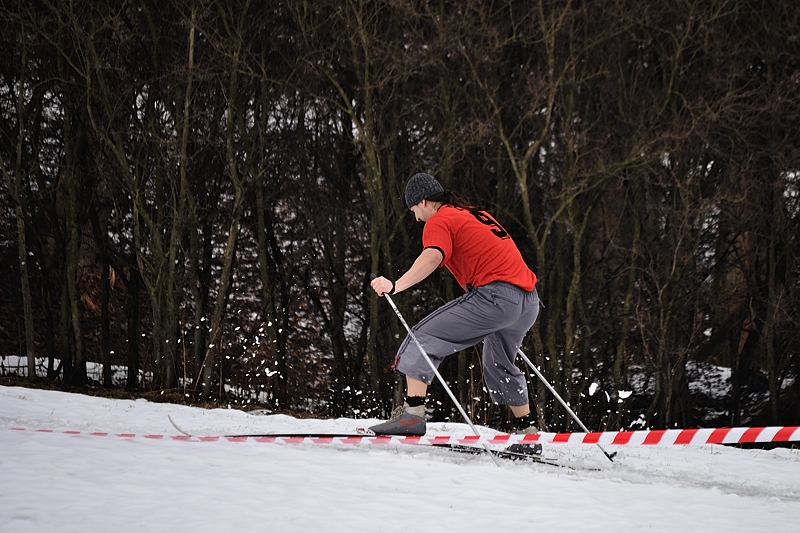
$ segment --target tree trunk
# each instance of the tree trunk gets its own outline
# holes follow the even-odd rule
[[[84,385],[87,381],[87,372],[80,306],[80,295],[78,287],[78,265],[80,258],[80,245],[81,237],[79,217],[78,182],[75,167],[65,170],[66,191],[65,200],[65,213],[68,239],[65,270],[71,330],[75,348],[73,372],[68,381],[75,385]]]
[[[101,350],[101,362],[103,366],[103,386],[109,389],[113,385],[112,380],[109,313],[110,289],[110,258],[104,232],[100,225],[99,216],[96,207],[93,207],[91,217],[91,222],[94,235],[95,241],[100,251],[99,255],[101,260],[100,272],[101,294],[100,310],[101,332],[100,338]]]
[[[231,62],[233,67],[230,73],[228,101],[228,125],[226,135],[227,170],[233,188],[234,198],[231,213],[227,239],[223,259],[223,265],[218,285],[218,290],[210,325],[211,337],[204,360],[202,387],[202,397],[206,399],[210,398],[213,371],[217,354],[219,354],[222,340],[222,328],[231,281],[237,241],[240,228],[240,220],[244,196],[244,182],[239,172],[236,158],[235,139],[235,130],[240,124],[239,110],[237,101],[239,88],[238,75],[241,42],[237,41]]]
[[[14,162],[13,169],[8,168],[0,153],[0,165],[5,180],[14,202],[14,208],[18,237],[18,258],[20,270],[20,288],[23,301],[23,309],[25,333],[28,381],[32,382],[36,380],[35,363],[35,336],[28,265],[27,224],[27,187],[24,182],[23,158],[25,149],[23,145],[25,130],[24,125],[27,121],[25,115],[25,92],[28,84],[23,76],[19,81],[17,89],[18,94],[16,104],[18,129],[16,141],[14,147]],[[23,73],[26,69],[27,55],[27,47],[23,47],[21,61]]]
[[[613,363],[613,370],[614,388],[612,399],[619,399],[619,393],[626,385],[625,373],[626,355],[632,305],[636,287],[637,277],[637,265],[638,245],[641,234],[641,222],[637,212],[638,198],[638,180],[633,193],[633,202],[630,216],[633,220],[633,234],[630,246],[630,253],[629,262],[627,266],[628,272],[627,286],[620,319],[619,340],[616,347]],[[609,425],[608,430],[623,429],[625,417],[623,412],[619,407],[612,416],[612,420]],[[618,402],[617,406],[624,405]]]
[[[270,244],[275,241],[272,225],[271,207],[267,205],[264,193],[265,184],[259,184],[256,188],[258,259],[261,280],[262,312],[264,326],[267,333],[267,339],[277,378],[271,382],[271,395],[276,406],[285,406],[287,402],[287,370],[285,349],[285,334],[282,334],[276,309],[283,309],[282,315],[286,314],[286,306],[280,306],[279,295],[276,295],[275,287],[279,280],[275,278],[283,277],[279,274],[280,251]]]
[[[243,196],[243,191],[239,183],[236,188],[233,208],[223,260],[223,265],[218,285],[218,290],[210,325],[211,337],[204,360],[202,385],[202,397],[206,400],[210,399],[214,367],[221,347],[223,322],[230,288],[236,249],[236,245],[240,226],[240,219]]]
[[[110,339],[109,308],[110,292],[110,264],[108,254],[104,252],[101,255],[101,344],[103,371],[103,386],[110,389],[113,385],[112,378],[112,369]]]
[[[126,387],[129,390],[139,390],[139,371],[140,367],[139,348],[139,304],[142,280],[138,270],[132,267],[130,273],[127,289],[127,299],[126,304],[128,325],[127,340],[127,364],[128,370],[127,374]]]
[[[62,380],[67,383],[72,375],[73,363],[73,345],[70,333],[70,318],[68,290],[66,280],[66,269],[63,272],[60,300],[59,335],[61,350],[60,352]],[[54,373],[58,375],[58,369]]]
[[[32,382],[36,380],[35,352],[35,336],[34,325],[28,268],[28,258],[26,232],[25,191],[22,185],[20,176],[15,176],[13,184],[9,182],[10,188],[14,192],[15,200],[15,211],[17,220],[18,240],[18,252],[20,271],[21,290],[23,302],[23,311],[25,327],[26,350],[28,381]]]

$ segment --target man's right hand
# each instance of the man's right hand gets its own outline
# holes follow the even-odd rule
[[[394,286],[393,282],[386,278],[381,276],[382,277],[377,277],[371,281],[371,286],[378,295],[383,298],[384,294],[392,292]]]

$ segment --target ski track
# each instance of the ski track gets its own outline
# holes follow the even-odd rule
[[[781,448],[768,451],[719,446],[608,446],[608,452],[618,452],[612,464],[595,445],[545,444],[543,456],[574,468],[564,468],[524,461],[503,461],[499,470],[486,454],[473,455],[419,445],[285,444],[181,441],[144,439],[142,435],[178,435],[166,416],[170,414],[181,427],[197,435],[264,433],[350,432],[376,421],[298,419],[283,415],[254,415],[231,409],[206,410],[170,404],[110,399],[14,387],[0,387],[0,532],[51,531],[57,523],[60,531],[106,532],[111,502],[125,502],[113,511],[114,525],[129,519],[138,525],[120,531],[140,531],[143,511],[154,515],[144,523],[150,531],[198,530],[285,531],[372,531],[382,518],[406,507],[419,521],[417,531],[481,531],[505,528],[540,529],[564,527],[563,512],[572,517],[565,523],[586,531],[646,529],[657,531],[796,531],[800,508],[800,450]],[[464,435],[471,433],[464,423],[431,423],[430,433]],[[236,498],[230,508],[199,509],[200,496],[226,502],[233,493]],[[384,522],[383,531],[403,531],[408,526],[397,519]],[[63,515],[57,522],[49,505],[55,505]],[[265,529],[261,511],[268,513],[271,526]],[[117,433],[136,433],[136,438],[117,438]],[[110,433],[107,437],[88,435],[94,431]],[[62,433],[70,430],[81,431],[78,437]]]

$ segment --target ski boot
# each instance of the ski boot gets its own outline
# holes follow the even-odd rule
[[[390,419],[383,423],[368,428],[377,435],[418,436],[423,436],[426,432],[425,405],[410,407],[406,402],[402,405],[394,410]]]

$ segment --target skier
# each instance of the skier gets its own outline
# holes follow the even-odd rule
[[[405,189],[405,202],[418,221],[424,223],[422,239],[423,249],[408,271],[395,281],[377,276],[370,284],[379,296],[397,294],[419,283],[440,267],[446,266],[466,293],[436,310],[413,328],[414,334],[436,367],[446,356],[483,341],[482,363],[485,383],[493,402],[509,406],[514,416],[514,433],[537,433],[535,422],[530,410],[525,376],[513,362],[525,335],[537,318],[540,304],[535,286],[537,278],[526,264],[514,242],[500,224],[485,211],[463,204],[431,175],[420,172],[412,176]],[[424,435],[426,431],[425,396],[434,374],[418,348],[407,336],[399,348],[393,368],[406,377],[406,395],[404,404],[396,409],[388,421],[370,428],[376,435]]]

